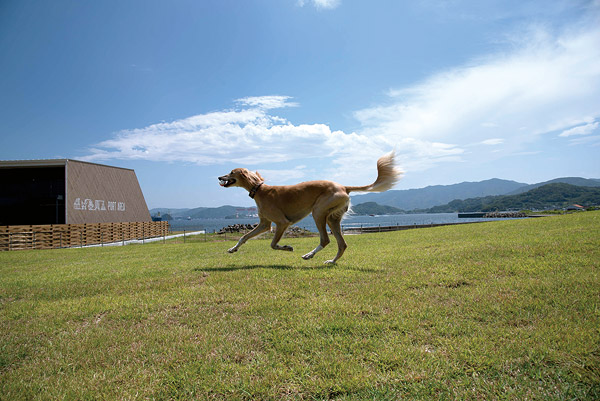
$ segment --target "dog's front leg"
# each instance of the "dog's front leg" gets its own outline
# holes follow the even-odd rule
[[[286,245],[282,246],[278,245],[278,243],[285,232],[287,228],[291,224],[288,222],[284,223],[276,223],[276,233],[275,231],[274,237],[271,244],[272,249],[279,250],[289,251],[293,251],[293,247]]]
[[[258,225],[252,230],[240,238],[240,239],[236,245],[228,250],[229,253],[233,253],[237,251],[247,240],[256,236],[270,229],[271,222],[268,220],[261,219]]]

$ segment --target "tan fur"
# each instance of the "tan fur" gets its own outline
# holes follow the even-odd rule
[[[341,219],[348,209],[350,200],[349,193],[357,191],[364,192],[382,192],[391,188],[400,179],[402,172],[395,167],[394,151],[381,157],[377,162],[378,177],[374,183],[364,186],[344,186],[331,181],[322,180],[305,182],[293,185],[281,186],[270,186],[263,183],[263,179],[258,172],[252,172],[244,168],[234,169],[231,173],[219,178],[222,186],[227,187],[236,186],[244,188],[252,194],[253,189],[256,191],[254,197],[258,210],[260,222],[254,229],[242,237],[236,245],[227,251],[231,253],[235,252],[249,239],[270,229],[272,222],[276,224],[276,230],[271,245],[273,249],[292,251],[292,247],[278,245],[279,240],[290,225],[299,221],[312,212],[313,217],[320,234],[320,244],[312,251],[304,255],[303,259],[310,259],[330,242],[326,228],[328,224],[338,244],[338,252],[334,259],[330,260],[324,263],[335,263],[343,254],[347,246],[343,238],[341,230]]]

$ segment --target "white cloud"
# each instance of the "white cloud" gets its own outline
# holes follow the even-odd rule
[[[269,169],[259,169],[258,171],[261,175],[267,182],[275,184],[279,183],[296,182],[301,180],[307,175],[306,166],[301,165],[291,169],[279,169],[275,170]]]
[[[318,7],[316,8],[332,9],[337,7],[341,4],[341,0],[313,0],[314,4]]]
[[[527,151],[537,154],[547,141],[539,141],[543,135],[564,131],[575,126],[583,126],[570,134],[588,132],[596,128],[593,124],[600,116],[600,52],[600,25],[580,26],[556,35],[540,28],[531,28],[520,34],[518,42],[512,43],[509,51],[480,58],[462,66],[438,73],[412,86],[390,90],[384,104],[356,111],[354,115],[362,124],[359,134],[369,137],[376,135],[385,137],[397,147],[407,173],[430,169],[449,162],[462,162],[485,163]],[[469,152],[465,150],[474,145],[495,146],[487,151]],[[571,146],[596,142],[570,141]],[[427,155],[427,150],[435,151],[437,156]]]
[[[265,96],[263,97],[249,97],[237,100],[239,110],[226,110],[197,115],[176,121],[159,123],[142,128],[121,131],[115,134],[113,138],[94,145],[81,160],[94,161],[101,161],[113,159],[130,160],[143,160],[167,162],[189,162],[203,165],[233,163],[242,166],[254,167],[260,164],[284,162],[309,158],[329,158],[352,154],[359,159],[363,157],[374,165],[373,155],[384,154],[394,146],[384,138],[370,138],[354,133],[347,134],[341,131],[334,131],[326,124],[305,124],[295,125],[283,118],[272,113],[273,109],[298,105],[285,96]],[[300,178],[305,170],[297,168],[288,178]]]
[[[573,139],[571,139],[569,144],[570,146],[583,145],[596,147],[600,146],[600,135],[594,135],[590,136],[586,136]]]
[[[292,98],[289,96],[279,96],[275,95],[273,96],[245,97],[237,100],[236,102],[244,106],[256,107],[267,110],[280,108],[287,107],[295,107],[299,105],[294,102],[288,102]]]
[[[290,97],[256,97],[240,99],[235,102],[242,107],[237,110],[228,110],[196,115],[180,120],[155,124],[146,127],[118,132],[113,138],[96,144],[82,160],[93,161],[104,161],[112,159],[129,160],[143,160],[165,162],[191,162],[199,165],[230,164],[259,169],[264,176],[280,184],[294,182],[304,179],[346,177],[348,185],[356,183],[363,185],[373,178],[376,158],[392,150],[398,141],[379,135],[365,135],[334,130],[325,124],[303,124],[295,125],[283,118],[272,113],[271,109],[291,106]],[[408,139],[401,142],[398,148],[399,159],[412,159],[414,168],[422,167],[424,157],[429,162],[459,155],[462,151],[453,146],[440,143],[432,144],[417,140]],[[261,168],[266,164],[293,161],[297,163],[307,159],[326,161],[324,168],[318,169],[312,165],[310,169],[299,166],[293,169],[271,170]]]
[[[307,3],[313,3],[316,8],[321,9],[334,9],[338,7],[341,3],[341,0],[298,0],[298,5],[302,7]]]
[[[583,125],[577,126],[566,130],[559,134],[560,137],[578,136],[583,135],[589,135],[599,127],[600,123],[595,121],[594,123],[590,123]]]
[[[267,160],[271,162],[286,161],[296,158],[306,150],[303,144],[326,143],[334,134],[327,126],[319,124],[294,126],[284,119],[270,114],[263,107],[265,103],[253,102],[254,106],[235,111],[225,111],[198,115],[168,123],[155,124],[144,128],[121,131],[112,139],[101,142],[92,148],[91,153],[83,160],[136,159],[173,162],[178,161],[197,163],[201,165],[222,163],[231,161],[247,164],[255,164]],[[324,156],[332,152],[328,147],[317,147],[314,156]]]
[[[481,142],[480,143],[480,144],[485,145],[491,145],[489,146],[498,145],[504,143],[504,139],[500,138],[493,138],[485,140]]]
[[[435,75],[413,86],[390,91],[387,104],[356,111],[355,116],[365,127],[365,133],[376,132],[398,138],[418,138],[422,140],[461,143],[472,143],[481,142],[491,129],[501,132],[505,141],[517,145],[535,140],[537,136],[555,130],[563,129],[573,125],[564,123],[600,116],[600,108],[600,28],[594,27],[576,32],[572,31],[559,35],[553,35],[541,29],[531,29],[522,35],[518,43],[513,43],[514,51],[489,56]],[[528,127],[525,132],[518,129]]]

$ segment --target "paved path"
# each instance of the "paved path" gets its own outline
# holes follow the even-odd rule
[[[184,234],[176,234],[163,237],[159,237],[149,238],[142,240],[135,240],[119,241],[110,243],[87,245],[81,247],[91,247],[116,246],[120,246],[134,244],[140,244],[160,241],[187,236],[192,236],[196,235],[205,234],[204,230],[201,231],[187,232]],[[74,248],[79,248],[82,246],[75,246]]]

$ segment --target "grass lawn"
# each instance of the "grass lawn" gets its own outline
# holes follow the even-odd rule
[[[349,248],[336,266],[326,266],[321,263],[335,255],[335,242],[308,262],[299,257],[316,246],[318,238],[284,238],[281,243],[294,246],[295,252],[272,251],[267,240],[251,240],[236,255],[225,252],[235,242],[158,243],[123,247],[0,252],[0,400],[173,399],[339,399],[343,400],[430,399],[600,399],[600,212],[586,212],[563,216],[423,229],[377,234],[346,236]]]

